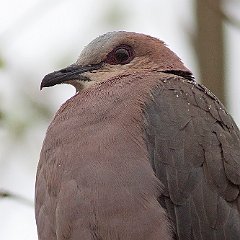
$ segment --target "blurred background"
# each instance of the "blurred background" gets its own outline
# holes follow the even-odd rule
[[[112,30],[124,30],[145,33],[164,40],[172,50],[178,54],[183,61],[193,72],[197,80],[208,86],[224,103],[240,127],[240,96],[239,91],[240,81],[238,72],[240,65],[239,61],[240,55],[240,0],[171,0],[167,1],[155,0],[90,0],[86,1],[74,0],[2,0],[0,10],[0,225],[1,239],[20,240],[33,240],[37,238],[34,214],[34,186],[36,169],[42,142],[48,125],[56,111],[64,101],[75,93],[73,86],[61,85],[40,92],[39,87],[42,78],[48,73],[73,63],[77,58],[82,48],[99,35]]]

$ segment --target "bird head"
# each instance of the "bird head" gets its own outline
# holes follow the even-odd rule
[[[192,78],[192,74],[184,65],[177,55],[170,50],[163,42],[155,38],[142,34],[130,32],[118,31],[120,32],[110,32],[100,36],[88,44],[81,53],[76,63],[58,71],[55,71],[45,76],[41,83],[41,88],[53,86],[57,84],[65,83],[73,85],[78,91],[98,82],[101,82],[124,75],[139,74],[143,72],[147,73],[152,71],[156,71],[170,73],[190,78]]]

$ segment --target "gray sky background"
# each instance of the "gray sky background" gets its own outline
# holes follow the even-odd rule
[[[161,39],[166,42],[171,49],[178,54],[185,64],[194,74],[198,79],[198,71],[189,36],[194,33],[195,25],[193,0],[171,0],[167,1],[153,0],[98,0],[81,1],[77,0],[54,0],[50,1],[42,0],[2,0],[0,11],[0,57],[5,62],[0,71],[0,109],[7,115],[7,124],[0,125],[0,189],[6,189],[19,194],[33,201],[34,195],[34,187],[36,168],[43,138],[50,119],[42,119],[29,110],[28,102],[22,98],[22,94],[28,99],[32,99],[50,106],[54,113],[64,101],[74,94],[74,88],[65,85],[59,86],[39,92],[39,87],[41,80],[45,74],[75,62],[82,48],[99,35],[112,30],[125,30],[145,33]],[[20,240],[33,240],[37,238],[34,214],[34,208],[17,201],[6,199],[0,199],[0,225],[1,239]],[[227,93],[229,105],[228,109],[240,126],[239,62],[240,52],[240,31],[227,23],[225,27],[227,43],[226,55],[227,59]],[[235,0],[230,0],[226,10],[234,16],[238,16],[240,4]],[[21,127],[18,122],[26,124],[24,138],[14,135]]]

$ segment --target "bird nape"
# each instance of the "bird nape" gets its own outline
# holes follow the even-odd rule
[[[122,31],[107,33],[93,40],[82,52],[78,60],[69,67],[49,74],[42,80],[41,88],[63,83],[74,85],[77,94],[64,103],[58,111],[48,129],[41,151],[36,180],[35,209],[39,240],[190,240],[240,240],[240,199],[239,195],[240,175],[240,131],[219,100],[207,89],[195,81],[190,70],[186,68],[179,58],[160,40],[143,34]]]

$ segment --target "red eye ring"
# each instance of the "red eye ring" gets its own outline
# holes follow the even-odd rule
[[[115,48],[108,54],[106,59],[105,62],[110,64],[113,65],[119,65],[117,64],[123,65],[129,63],[134,58],[133,49],[128,45],[121,45]]]

